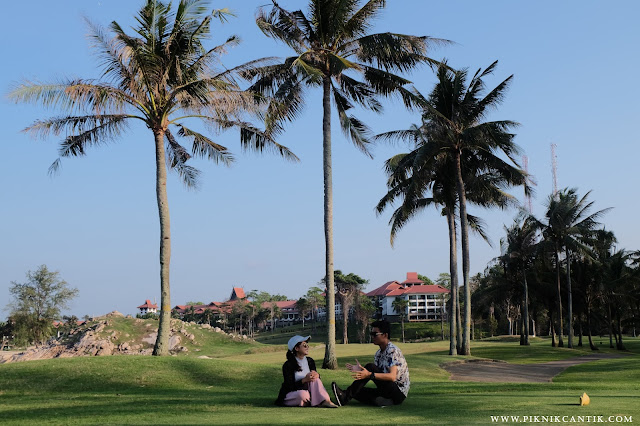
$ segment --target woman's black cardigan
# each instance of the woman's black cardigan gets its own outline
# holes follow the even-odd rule
[[[295,381],[295,373],[299,367],[297,362],[294,360],[287,360],[282,367],[284,381],[280,389],[278,397],[274,404],[281,406],[284,406],[284,400],[287,394],[299,390],[308,390],[308,383],[302,383],[303,380]],[[316,371],[315,361],[310,357],[306,357],[310,371]]]

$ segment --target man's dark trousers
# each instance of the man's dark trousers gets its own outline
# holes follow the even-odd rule
[[[365,404],[375,405],[375,400],[378,396],[392,400],[394,405],[401,404],[406,397],[405,396],[394,381],[387,381],[375,379],[373,381],[377,388],[364,387],[370,381],[370,377],[365,379],[356,380],[344,391],[347,399],[355,399]],[[384,372],[373,363],[369,363],[364,368],[370,372],[379,373]]]

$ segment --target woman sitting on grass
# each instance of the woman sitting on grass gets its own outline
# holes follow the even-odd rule
[[[317,372],[314,360],[307,356],[309,351],[308,341],[311,336],[304,337],[297,335],[291,338],[288,343],[287,359],[282,368],[284,380],[279,393],[276,405],[285,406],[315,406],[327,408],[337,408],[338,406],[332,403],[329,396],[322,383]]]

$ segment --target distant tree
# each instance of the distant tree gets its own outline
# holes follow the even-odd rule
[[[282,313],[281,309],[277,306],[276,301],[272,301],[269,306],[269,317],[271,324],[271,328],[272,332],[274,331],[277,325],[277,319],[278,319],[282,317]]]
[[[396,297],[392,304],[394,311],[399,314],[401,318],[402,336],[402,340],[405,344],[405,339],[404,320],[406,315],[406,311],[408,304],[408,300],[400,297]]]
[[[305,316],[311,311],[311,306],[310,301],[303,297],[296,302],[296,306],[298,310],[299,314],[302,319],[303,329],[304,329],[305,320]]]
[[[189,301],[184,304],[188,306],[193,306],[204,305],[205,303],[201,301]]]
[[[441,286],[445,288],[450,289],[451,283],[451,275],[448,273],[440,273],[438,277],[435,281],[435,284]]]
[[[322,294],[323,290],[321,288],[313,286],[306,293],[305,297],[310,303],[312,310],[312,329],[314,333],[316,330],[316,325],[318,314],[318,307],[325,304],[325,298]]]
[[[434,283],[431,279],[424,275],[420,274],[418,274],[418,279],[424,282],[425,285],[433,285]]]
[[[354,307],[354,312],[358,327],[358,336],[360,344],[365,343],[366,335],[366,331],[372,317],[376,311],[376,308],[370,298],[362,295],[358,293],[355,298]]]
[[[60,319],[61,310],[68,308],[68,303],[77,296],[78,290],[69,286],[67,282],[61,279],[58,271],[49,271],[46,265],[42,265],[36,270],[26,272],[27,282],[23,283],[11,282],[10,292],[14,300],[7,306],[10,310],[10,316],[14,322],[14,339],[19,344],[42,343],[53,334],[53,321]]]
[[[337,294],[342,306],[343,324],[343,344],[348,344],[348,317],[351,306],[355,297],[368,281],[353,273],[345,275],[339,270],[334,270],[334,281]]]

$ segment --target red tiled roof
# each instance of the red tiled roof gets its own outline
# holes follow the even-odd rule
[[[391,291],[402,287],[400,285],[397,281],[390,281],[375,289],[365,294],[369,297],[379,296],[383,296],[387,293]]]
[[[415,286],[404,288],[399,288],[392,291],[384,295],[390,297],[395,296],[399,296],[405,294],[426,294],[449,293],[451,291],[439,285],[415,285]]]
[[[297,309],[296,304],[297,300],[289,300],[285,301],[265,302],[261,303],[264,308],[270,308],[272,304],[275,304],[278,308],[283,309]]]
[[[198,305],[177,305],[173,308],[179,312],[184,313],[192,307],[193,307],[195,314],[201,314],[207,309],[211,310],[215,312],[224,311],[228,311],[227,307],[225,304],[218,302],[212,302],[208,304]]]
[[[247,298],[243,289],[239,287],[233,287],[231,298],[232,300],[235,293],[236,298],[241,299]]]
[[[404,284],[424,284],[424,281],[418,279],[418,275],[417,272],[407,272],[407,279],[401,283]]]
[[[151,301],[147,299],[145,302],[145,304],[138,306],[137,309],[147,308],[150,309],[157,309],[158,307],[156,304],[152,304]]]

